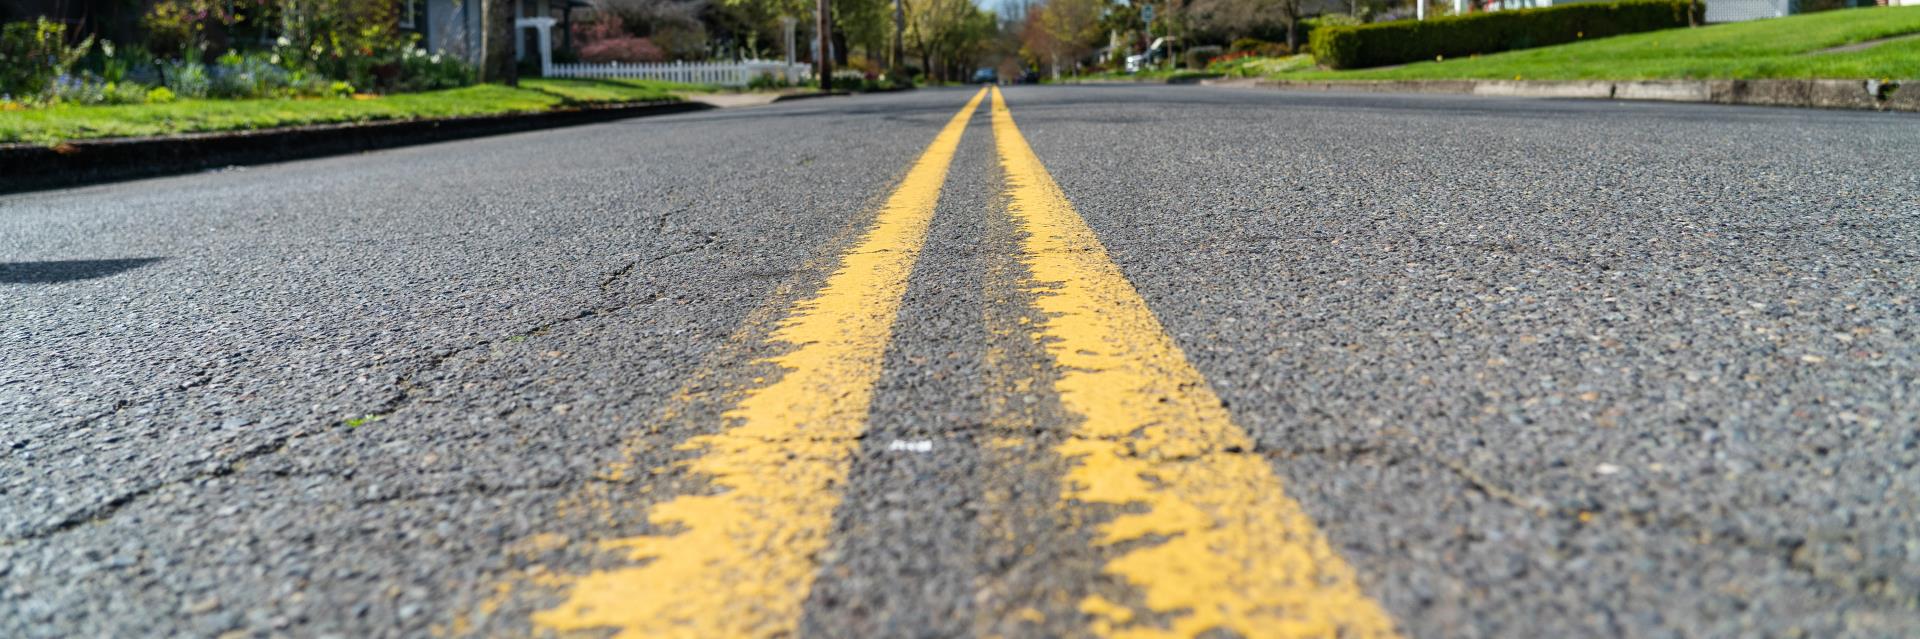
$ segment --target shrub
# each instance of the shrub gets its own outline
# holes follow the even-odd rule
[[[605,63],[616,62],[627,63],[658,62],[667,59],[666,51],[651,39],[632,35],[627,29],[619,14],[607,12],[573,24],[573,33],[580,60],[591,63]]]
[[[297,84],[289,71],[275,64],[269,56],[259,54],[245,55],[230,51],[218,59],[213,67],[208,70],[209,81],[207,95],[218,98],[237,99],[276,97],[299,93]]]
[[[43,95],[48,104],[66,103],[91,105],[100,104],[139,104],[147,101],[148,87],[136,82],[112,82],[91,74],[58,77]]]
[[[1330,13],[1303,20],[1309,28],[1351,26],[1359,26],[1365,24],[1364,20],[1350,14],[1340,13]]]
[[[55,80],[44,94],[50,103],[100,104],[106,101],[107,83],[88,76],[63,76]]]
[[[91,47],[93,39],[87,38],[71,48],[65,44],[66,25],[37,17],[32,23],[24,21],[7,24],[0,28],[0,94],[25,102],[44,96],[53,86],[57,79],[68,76],[74,65]]]
[[[1688,26],[1699,23],[1704,4],[1692,0],[1630,0],[1614,3],[1596,3],[1505,11],[1439,18],[1425,21],[1400,21],[1351,26],[1320,26],[1311,31],[1309,49],[1320,64],[1335,69],[1360,68],[1434,59],[1438,56],[1454,57],[1552,45],[1584,39]]]
[[[1184,58],[1185,68],[1193,70],[1203,70],[1211,59],[1221,56],[1224,52],[1220,47],[1211,45],[1191,47],[1181,53]]]
[[[1293,51],[1284,43],[1272,42],[1254,38],[1241,38],[1233,41],[1228,49],[1228,55],[1243,54],[1262,57],[1275,57],[1291,55]]]
[[[232,24],[234,16],[231,11],[232,4],[208,0],[161,0],[151,4],[141,19],[141,25],[146,35],[146,44],[162,56],[200,58],[209,47],[208,30]]]
[[[1234,52],[1212,58],[1207,62],[1206,71],[1214,73],[1232,74],[1245,64],[1244,60],[1259,57],[1251,50]]]
[[[1303,54],[1290,56],[1256,56],[1247,51],[1237,54],[1229,54],[1215,59],[1208,66],[1208,71],[1234,77],[1260,77],[1282,73],[1307,69],[1314,66],[1311,57]]]
[[[209,95],[212,85],[212,80],[206,66],[197,62],[188,62],[176,61],[162,65],[164,86],[177,96],[189,98],[204,98]]]
[[[474,70],[457,56],[448,55],[443,52],[430,54],[422,49],[413,49],[402,56],[400,75],[396,88],[402,91],[422,91],[462,87],[471,84],[475,77]]]
[[[151,85],[153,57],[144,47],[138,45],[116,46],[112,41],[102,39],[97,46],[75,66],[95,74],[107,82],[118,83],[130,80]]]
[[[138,104],[146,102],[150,93],[150,88],[138,83],[125,81],[116,83],[109,82],[105,88],[105,102],[109,104]]]
[[[398,3],[367,0],[312,0],[300,3],[300,11],[279,14],[279,36],[271,53],[279,58],[279,63],[295,73],[300,83],[321,82],[319,78],[346,80],[362,88],[392,88],[400,75],[403,54],[414,49],[418,35],[399,30],[397,20]]]
[[[628,63],[643,62],[658,62],[666,59],[665,52],[648,38],[626,37],[616,37],[593,42],[580,47],[580,56],[582,60],[593,63],[624,62]]]
[[[765,90],[785,88],[790,86],[784,75],[767,72],[763,72],[751,79],[746,87],[750,90]]]
[[[155,87],[147,91],[145,98],[145,102],[155,104],[163,104],[173,102],[176,98],[175,94],[165,87]]]
[[[684,27],[676,26],[656,28],[649,38],[653,43],[663,49],[669,58],[677,60],[691,60],[704,58],[707,51],[708,36],[702,25],[695,23]]]

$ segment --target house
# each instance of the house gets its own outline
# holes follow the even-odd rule
[[[421,35],[419,46],[424,49],[460,57],[477,66],[481,63],[482,51],[481,35],[484,0],[394,0],[402,4],[399,14],[400,28]],[[571,48],[570,27],[573,10],[593,6],[586,0],[514,0],[516,18],[553,18],[556,24],[551,35],[555,49],[564,50]],[[537,56],[539,35],[533,28],[516,28],[516,56],[523,61]]]
[[[1788,16],[1815,10],[1855,8],[1889,5],[1889,0],[1707,0],[1706,22],[1713,23],[1741,21]],[[1898,6],[1904,3],[1920,7],[1920,0],[1891,0],[1891,4]]]

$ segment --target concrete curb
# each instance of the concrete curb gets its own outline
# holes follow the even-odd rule
[[[714,106],[692,102],[657,102],[577,108],[533,113],[415,120],[338,124],[144,138],[82,140],[51,147],[28,144],[0,144],[0,194],[192,172],[217,167],[276,162],[523,131],[579,125],[637,117],[706,110]]]
[[[1920,112],[1920,81],[1909,82],[1903,91],[1899,84],[1865,80],[1672,80],[1644,81],[1517,81],[1495,80],[1338,81],[1241,79],[1202,80],[1201,85],[1291,90],[1376,92],[1381,93],[1442,93],[1520,97],[1637,100],[1815,108]]]

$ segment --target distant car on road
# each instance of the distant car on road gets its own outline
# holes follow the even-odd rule
[[[996,70],[992,68],[979,68],[973,75],[972,82],[976,84],[998,84],[998,75]]]

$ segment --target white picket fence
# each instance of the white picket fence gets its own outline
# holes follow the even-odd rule
[[[746,86],[755,78],[764,75],[779,77],[784,75],[788,83],[799,83],[811,75],[811,66],[804,64],[788,64],[778,61],[751,60],[747,61],[716,63],[639,63],[571,64],[551,63],[545,70],[545,77],[584,78],[638,78],[735,87]]]

